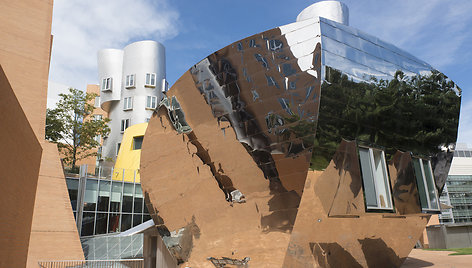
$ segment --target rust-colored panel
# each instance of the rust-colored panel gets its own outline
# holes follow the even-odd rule
[[[50,143],[45,141],[41,144],[43,149],[43,155],[39,174],[31,231],[31,237],[29,243],[29,247],[27,267],[37,267],[39,260],[83,260],[84,256],[73,214],[65,179],[56,144]]]
[[[0,41],[0,61],[14,91],[38,139],[40,140],[44,139],[48,79],[49,69],[49,63],[51,44],[51,26],[52,18],[53,0],[36,1],[32,0],[14,0],[16,1],[1,0],[0,21],[0,27],[2,34]]]
[[[301,71],[291,49],[278,28],[248,38],[214,53],[196,65],[181,77],[167,93],[169,100],[177,99],[191,129],[188,133],[178,133],[173,127],[172,121],[164,107],[160,108],[150,121],[142,149],[141,166],[142,186],[147,197],[147,204],[153,214],[153,219],[161,224],[160,228],[181,235],[179,247],[169,248],[179,260],[189,266],[210,267],[214,265],[206,259],[228,257],[242,262],[245,257],[250,257],[249,265],[256,267],[276,267],[281,265],[295,220],[311,157],[315,131],[320,85],[320,78]],[[314,50],[313,69],[321,72],[321,48],[319,43]],[[275,42],[279,48],[270,51],[266,42]]]
[[[416,215],[401,216],[397,214],[366,213],[357,217],[333,217],[328,215],[323,206],[322,198],[326,198],[326,195],[317,195],[322,192],[314,189],[326,184],[320,184],[326,171],[314,171],[309,173],[289,245],[283,267],[385,267],[399,267],[403,261],[408,255],[421,234],[430,216],[425,214],[421,215]],[[334,195],[336,191],[330,191]]]

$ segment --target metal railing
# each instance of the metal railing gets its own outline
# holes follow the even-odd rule
[[[66,260],[44,261],[39,261],[38,263],[40,268],[144,268],[144,259],[133,259],[131,260]]]

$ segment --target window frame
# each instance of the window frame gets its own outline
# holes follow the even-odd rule
[[[358,148],[358,152],[360,172],[362,183],[364,198],[366,212],[385,212],[394,213],[395,211],[394,200],[392,191],[392,187],[388,168],[388,164],[385,157],[385,151],[382,149],[369,146],[359,145]],[[368,178],[366,176],[361,157],[361,149],[368,150],[369,159],[369,171],[371,171],[370,175],[372,179],[372,183],[377,205],[375,206],[368,204],[366,186]],[[374,151],[380,152],[381,170],[383,174],[382,178],[380,178],[376,175],[375,158]],[[386,200],[385,199],[386,207],[382,207],[380,197],[379,191],[381,188],[385,188]]]
[[[134,136],[133,139],[133,147],[132,145],[133,150],[140,150],[142,149],[142,145],[144,140],[144,135],[140,135],[142,136]],[[141,148],[136,148],[136,140],[139,139],[141,140],[140,147]]]
[[[120,142],[116,144],[116,156],[118,156],[120,148],[121,148],[121,142]]]
[[[434,173],[432,167],[430,159],[423,158],[418,156],[412,155],[412,164],[416,181],[417,188],[418,192],[418,197],[420,202],[421,210],[424,212],[440,212],[441,209],[440,204],[440,197],[435,185],[434,177]],[[428,164],[427,168],[429,168],[431,176],[431,183],[433,187],[436,200],[436,204],[437,208],[432,208],[432,203],[431,198],[429,194],[429,188],[425,169],[423,161],[426,161]],[[425,200],[421,200],[420,187],[418,180],[419,180],[417,172],[413,162],[413,161],[418,160],[421,171],[421,177],[423,184],[423,190],[426,196],[427,208],[422,207]]]
[[[121,120],[120,131],[122,133],[124,133],[126,129],[130,126],[130,119],[123,119]]]
[[[156,73],[146,73],[145,78],[145,87],[156,87]],[[148,78],[149,75],[149,80]]]
[[[125,88],[134,88],[135,86],[136,80],[135,82],[136,78],[136,75],[134,74],[128,74],[130,75],[126,75],[125,80]]]
[[[132,110],[133,108],[133,97],[125,97],[123,100],[123,111],[125,111]]]
[[[157,98],[158,97],[149,95],[147,96],[146,97],[146,102],[145,107],[146,109],[150,109],[153,110],[157,108]],[[148,100],[150,105],[149,107],[148,105]],[[154,104],[154,108],[153,106],[152,104]],[[153,101],[154,99],[154,103]]]
[[[101,91],[112,91],[112,77],[106,77],[102,79]]]

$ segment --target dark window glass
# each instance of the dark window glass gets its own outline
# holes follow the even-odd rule
[[[97,213],[96,218],[95,234],[106,234],[107,232],[107,222],[108,214],[106,213]]]
[[[93,179],[87,179],[84,200],[84,211],[95,211],[96,203],[97,203],[98,191],[98,181]]]
[[[144,212],[145,214],[149,214],[149,212],[147,208],[146,204],[144,204]]]
[[[133,150],[140,150],[142,147],[143,140],[144,136],[138,136],[133,138]]]
[[[110,205],[110,212],[120,212],[121,197],[123,184],[122,182],[117,182],[113,181],[112,184],[111,200]]]
[[[109,233],[118,232],[120,231],[119,227],[119,214],[117,213],[110,213],[109,216],[109,226],[108,231]]]
[[[67,178],[66,181],[68,189],[72,210],[77,210],[77,205],[78,187],[79,182],[77,179],[73,179]]]
[[[81,236],[88,236],[93,235],[94,227],[94,217],[95,213],[85,212],[83,214],[82,223]]]
[[[134,227],[142,223],[142,214],[134,214],[133,217],[133,227]]]
[[[131,213],[132,211],[133,202],[133,198],[134,184],[130,183],[126,183],[124,184],[123,195],[123,199],[122,212],[126,212]]]
[[[141,186],[138,184],[136,184],[135,190],[134,207],[134,213],[142,213],[143,211],[143,196]]]
[[[97,210],[100,211],[108,212],[108,205],[109,207],[111,185],[110,181],[100,181],[99,186],[98,205]]]
[[[132,214],[122,214],[121,231],[125,231],[131,228]]]
[[[149,215],[143,215],[143,223],[151,219],[151,216]]]

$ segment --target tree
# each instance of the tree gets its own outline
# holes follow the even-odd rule
[[[60,98],[56,108],[47,110],[46,123],[46,139],[58,144],[59,149],[65,155],[64,160],[66,164],[70,164],[75,169],[77,161],[88,157],[98,155],[91,150],[100,146],[100,141],[95,138],[99,135],[104,136],[108,135],[110,130],[107,124],[111,119],[100,119],[91,117],[95,108],[92,102],[98,94],[90,93],[84,93],[83,91],[73,88],[69,88],[69,94],[59,94]]]

